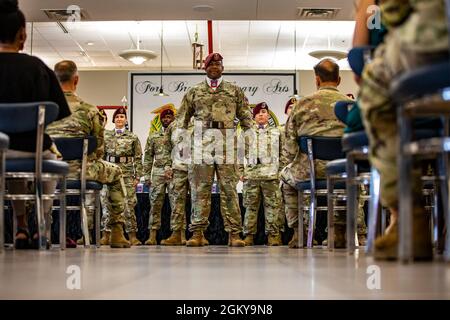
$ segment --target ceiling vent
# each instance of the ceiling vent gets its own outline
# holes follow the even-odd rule
[[[333,20],[341,9],[339,8],[298,8],[297,15],[298,19],[307,20]]]
[[[77,6],[70,6],[66,9],[40,9],[48,16],[49,20],[57,23],[59,27],[63,30],[64,33],[68,33],[68,31],[62,23],[67,22],[77,22],[82,21],[89,20],[89,16],[85,10]]]

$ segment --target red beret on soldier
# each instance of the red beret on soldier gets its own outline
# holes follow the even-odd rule
[[[223,57],[218,53],[211,53],[205,58],[204,63],[204,69],[206,69],[211,62],[214,61],[222,61],[223,59]]]
[[[127,115],[126,110],[124,107],[121,107],[117,109],[114,113],[112,118],[112,122],[115,123],[115,117],[119,114],[124,114],[127,119]]]
[[[294,104],[298,101],[297,100],[296,98],[290,98],[287,102],[285,106],[285,108],[284,113],[287,114],[287,109],[288,111],[289,106],[294,105],[296,105]]]
[[[170,115],[174,116],[175,115],[173,110],[168,108],[168,109],[163,110],[160,114],[160,118],[162,119],[165,115]]]
[[[252,111],[253,113],[253,118],[255,118],[258,113],[263,109],[267,110],[268,111],[269,111],[269,107],[268,106],[265,102],[260,102],[262,103],[259,103],[254,107]]]

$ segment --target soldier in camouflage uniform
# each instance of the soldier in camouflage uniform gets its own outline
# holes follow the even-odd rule
[[[122,170],[127,193],[127,201],[128,207],[125,213],[126,229],[131,245],[141,245],[141,242],[137,239],[136,234],[138,230],[136,221],[135,208],[137,201],[136,192],[135,188],[142,174],[142,149],[138,136],[124,128],[127,120],[126,109],[122,107],[114,112],[112,121],[115,125],[115,129],[105,131],[105,146],[106,160],[119,166]],[[105,229],[107,230],[109,224],[107,216]]]
[[[194,233],[192,238],[187,242],[187,246],[205,246],[207,242],[203,233],[209,224],[208,218],[211,206],[211,189],[215,172],[217,176],[221,194],[220,200],[221,204],[221,213],[224,221],[225,231],[229,233],[229,246],[245,246],[245,242],[241,240],[239,235],[242,230],[241,216],[236,187],[239,179],[235,153],[231,157],[231,150],[227,150],[226,139],[227,133],[235,137],[235,118],[239,118],[241,127],[246,130],[253,127],[252,114],[245,100],[243,91],[237,86],[222,79],[223,68],[221,55],[217,53],[211,53],[205,60],[204,64],[206,71],[207,79],[191,88],[184,96],[177,118],[179,128],[187,129],[190,121],[194,117],[194,162],[190,168],[189,174],[191,187],[192,209],[191,223],[188,228]],[[201,161],[196,157],[196,153],[204,147],[208,148],[212,144],[222,149],[223,152],[214,152],[213,160],[210,153],[202,153]],[[207,138],[197,137],[199,127],[206,131],[205,135],[212,133],[215,143],[209,143]],[[220,145],[220,138],[224,139]]]
[[[149,226],[150,232],[149,239],[144,243],[147,245],[157,245],[156,234],[161,226],[161,213],[167,188],[169,187],[170,177],[167,173],[171,170],[171,160],[168,148],[169,141],[165,131],[169,125],[174,121],[174,114],[173,110],[168,108],[163,110],[160,114],[160,118],[162,123],[162,127],[160,131],[150,133],[146,143],[144,161],[144,176],[146,184],[151,185],[150,198],[150,203]]]
[[[188,164],[183,161],[183,155],[184,147],[191,148],[190,144],[186,146],[182,145],[181,136],[182,130],[177,130],[176,122],[172,122],[169,126],[166,131],[168,151],[171,155],[175,152],[179,153],[181,157],[176,157],[176,155],[171,156],[172,160],[172,167],[171,169],[172,179],[169,185],[169,196],[172,210],[171,217],[171,224],[172,234],[168,239],[160,241],[162,245],[186,245],[186,217],[185,213],[186,207],[186,202],[189,190],[188,169]]]
[[[278,225],[279,225],[280,232],[284,233],[285,232],[285,228],[287,211],[287,207],[285,204],[283,194],[281,193],[281,203],[280,212],[279,216],[280,216]],[[288,117],[289,118],[291,112],[297,101],[296,97],[292,97],[286,102],[284,112]],[[279,126],[279,127],[281,139],[280,138],[281,144],[281,149],[282,151],[284,146],[286,138],[285,129],[286,124],[283,124]],[[284,168],[285,164],[280,162],[280,168],[280,169]],[[282,160],[282,152],[280,154],[280,161]],[[280,182],[280,193],[281,191],[282,192],[281,188],[282,184]]]
[[[244,181],[243,192],[243,199],[246,210],[244,224],[245,244],[251,246],[254,242],[254,236],[257,230],[257,219],[261,200],[261,196],[264,203],[265,225],[265,231],[268,236],[268,246],[275,246],[281,245],[280,224],[280,214],[282,206],[281,193],[279,186],[279,172],[282,168],[279,163],[282,145],[280,131],[277,127],[270,127],[268,123],[269,117],[269,108],[265,101],[256,105],[253,109],[253,117],[255,118],[257,126],[252,130],[246,131],[247,145],[247,163],[245,167],[244,176],[240,179]]]
[[[297,140],[299,136],[304,135],[329,136],[343,136],[344,125],[336,118],[334,111],[334,106],[335,102],[343,100],[349,100],[347,96],[339,92],[337,88],[340,82],[339,67],[336,63],[329,59],[324,59],[315,66],[317,92],[298,101],[291,113],[286,126],[286,141],[283,148],[282,163],[289,164],[282,170],[281,177],[283,182],[282,189],[287,212],[286,216],[289,228],[294,228],[294,235],[292,239],[289,243],[289,248],[296,248],[298,243],[298,194],[295,188],[296,182],[304,180],[309,180],[309,168],[307,155],[300,152]],[[316,178],[325,178],[325,171],[326,161],[315,160]]]
[[[397,186],[398,174],[396,161],[398,138],[397,118],[396,107],[390,99],[389,86],[394,78],[408,71],[431,64],[448,61],[449,55],[448,49],[449,45],[444,0],[385,0],[380,2],[382,20],[388,31],[384,44],[378,47],[371,63],[366,66],[363,73],[360,96],[361,100],[360,105],[365,127],[369,135],[370,149],[370,160],[373,166],[377,168],[381,177],[381,198],[383,205],[389,208],[391,212],[391,223],[385,234],[376,240],[374,246],[374,252],[375,258],[384,259],[397,259],[398,237],[397,211],[398,205],[398,193]],[[413,221],[413,251],[415,259],[432,259],[432,253],[431,238],[429,224],[422,201],[421,171],[419,164],[415,163],[412,177]]]
[[[62,61],[55,66],[55,72],[60,82],[72,112],[71,116],[57,122],[52,123],[47,129],[48,134],[55,137],[83,137],[88,135],[95,136],[97,140],[97,148],[95,152],[89,155],[86,176],[87,180],[94,180],[107,185],[109,192],[109,209],[111,213],[110,221],[111,231],[111,240],[110,244],[112,248],[126,248],[131,247],[129,243],[124,237],[123,232],[124,192],[124,184],[120,167],[102,160],[104,152],[104,129],[102,123],[103,119],[96,107],[86,103],[76,95],[76,89],[79,79],[75,63],[71,61]],[[81,164],[79,160],[75,161],[69,161],[69,173],[68,178],[79,179]]]

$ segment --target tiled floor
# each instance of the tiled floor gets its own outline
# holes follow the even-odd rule
[[[438,260],[432,263],[419,263],[404,265],[394,262],[375,262],[361,251],[352,256],[343,251],[330,252],[326,249],[294,250],[283,247],[274,248],[260,247],[234,248],[214,246],[205,248],[159,247],[136,247],[129,249],[67,249],[64,253],[56,249],[45,252],[7,250],[0,254],[0,299],[450,299],[450,264]],[[73,265],[78,266],[81,274],[81,289],[68,290],[67,285],[76,285],[76,271],[67,268]],[[378,283],[376,278],[378,269],[380,276]]]

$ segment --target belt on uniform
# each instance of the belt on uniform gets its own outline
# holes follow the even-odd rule
[[[207,128],[221,129],[225,129],[225,123],[221,121],[203,121],[203,125]]]
[[[134,157],[128,156],[107,156],[106,159],[108,162],[117,163],[127,163],[132,162],[134,161]]]

